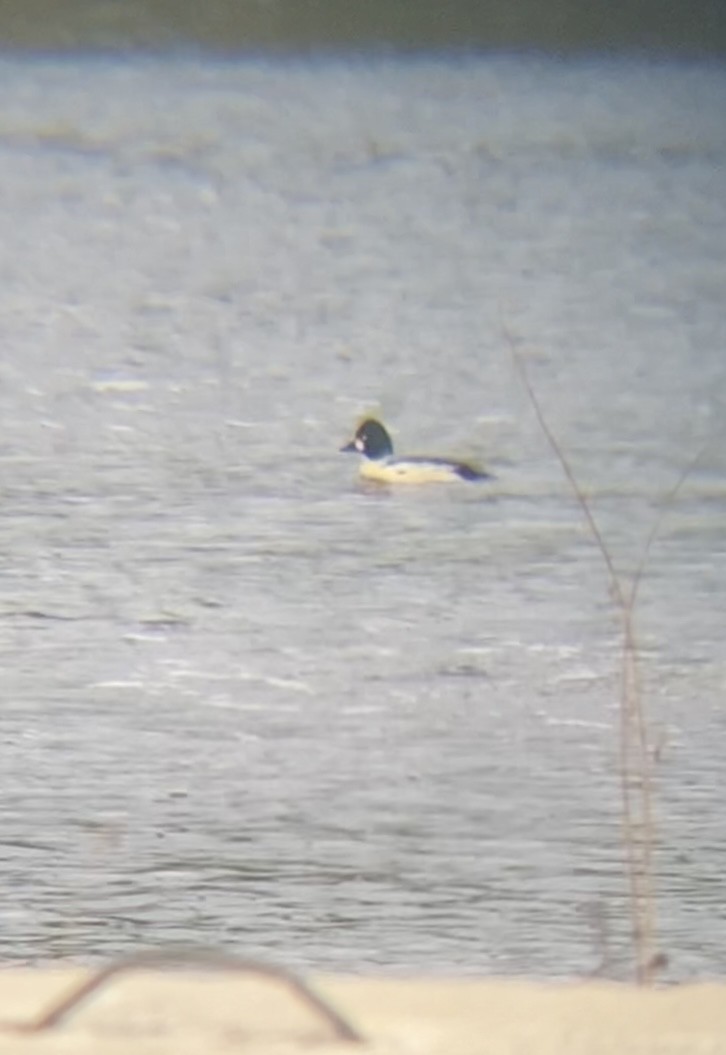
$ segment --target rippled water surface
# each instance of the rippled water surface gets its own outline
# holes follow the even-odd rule
[[[535,389],[624,575],[636,568],[663,497],[698,455],[651,551],[637,609],[644,687],[658,750],[660,936],[675,977],[722,973],[726,938],[724,597],[726,589],[724,413],[726,389],[726,70],[715,66],[490,59],[216,63],[191,59],[106,62],[99,60],[2,62],[0,245],[2,352],[0,359],[0,951],[5,960],[87,959],[171,939],[204,942],[320,969],[582,974],[598,964],[600,918],[616,959],[626,923],[617,780],[619,638],[606,572],[514,370],[502,324],[515,333]],[[497,473],[494,485],[366,491],[340,447],[365,411],[383,415],[402,450],[471,455]]]

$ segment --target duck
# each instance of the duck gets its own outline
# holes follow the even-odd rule
[[[352,439],[340,448],[341,452],[357,453],[363,456],[359,474],[365,479],[384,483],[413,484],[465,481],[474,482],[494,479],[490,474],[469,464],[440,457],[415,456],[395,457],[391,436],[382,423],[374,418],[367,418],[359,424]]]

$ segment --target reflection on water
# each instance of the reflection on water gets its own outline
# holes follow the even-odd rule
[[[64,0],[63,5],[37,0],[31,5],[6,5],[0,12],[0,30],[5,47],[72,49],[87,47],[107,49],[199,47],[234,53],[256,51],[275,52],[333,48],[462,49],[533,49],[566,52],[624,51],[656,54],[717,55],[726,53],[726,10],[712,0],[697,0],[665,7],[643,4],[617,5],[601,0],[579,5],[557,0],[449,0],[445,8],[433,0],[391,4],[388,0],[317,0],[313,3],[300,0],[206,0],[205,4],[176,0],[172,6],[164,0]]]
[[[501,335],[501,312],[522,338],[531,376],[554,429],[587,487],[619,568],[634,569],[662,496],[700,445],[710,440],[653,548],[641,594],[639,627],[648,700],[660,742],[658,863],[663,939],[676,976],[719,971],[724,943],[723,904],[723,472],[726,76],[717,68],[473,59],[465,61],[282,63],[5,61],[0,183],[2,293],[0,576],[2,955],[7,959],[86,958],[177,937],[269,954],[302,966],[570,974],[592,969],[599,955],[590,918],[602,908],[614,947],[627,925],[620,863],[616,717],[619,647],[605,572],[518,383]],[[402,448],[481,457],[498,475],[494,487],[365,492],[338,448],[364,410],[381,412]]]

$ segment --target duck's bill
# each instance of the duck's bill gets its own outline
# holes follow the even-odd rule
[[[351,440],[350,442],[340,448],[339,450],[344,453],[349,452],[357,452],[357,446],[356,448],[355,440]]]

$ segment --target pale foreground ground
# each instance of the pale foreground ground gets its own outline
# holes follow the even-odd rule
[[[38,1032],[17,1032],[12,1025],[31,1022],[48,1011],[91,974],[83,969],[0,970],[0,1055],[35,1053],[86,1055],[207,1055],[314,1052],[330,1055],[359,1051],[392,1055],[541,1055],[657,1053],[699,1055],[726,1052],[726,985],[704,984],[645,991],[610,983],[545,985],[519,981],[475,980],[392,980],[325,976],[307,980],[312,989],[364,1038],[363,1044],[336,1039],[334,1029],[283,980],[204,970],[197,966],[193,973],[148,970],[119,974],[82,1000],[49,1029]]]

